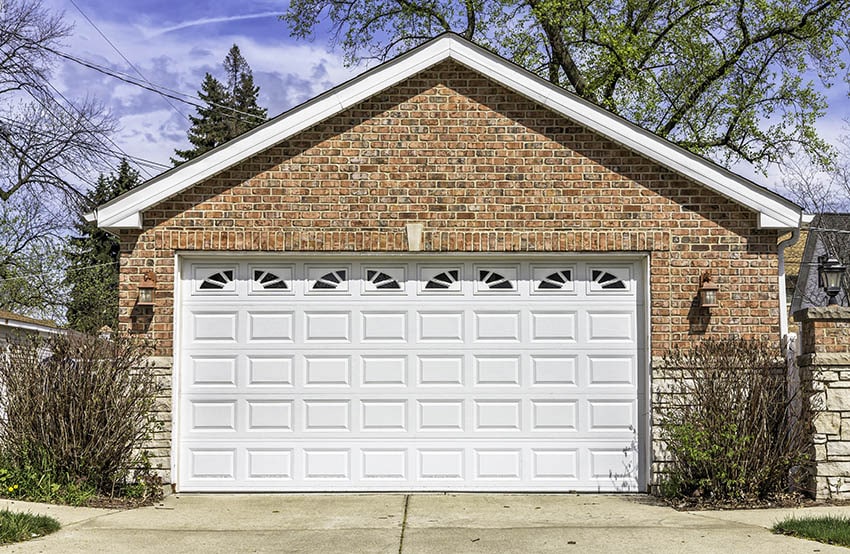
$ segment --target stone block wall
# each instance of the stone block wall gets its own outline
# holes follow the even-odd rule
[[[818,499],[830,499],[845,500],[850,499],[850,308],[831,306],[809,308],[796,312],[793,317],[801,323],[801,353],[798,359],[802,383],[814,414],[814,428],[813,445],[814,463],[810,486]]]

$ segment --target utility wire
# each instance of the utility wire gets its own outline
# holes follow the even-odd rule
[[[9,147],[19,154],[33,165],[33,168],[40,168],[45,162],[36,159],[28,152],[22,148],[18,147],[10,138],[5,140]],[[64,182],[64,179],[59,178],[65,186],[58,187],[65,192],[72,192],[82,199],[84,195],[73,187]],[[77,175],[76,177],[92,187],[96,187],[96,184],[88,178]],[[1,129],[0,130],[3,134],[7,134]]]
[[[846,229],[835,229],[815,227],[810,227],[803,230],[812,231],[826,232],[835,233],[850,234],[850,230]]]
[[[188,98],[202,102],[207,102],[211,106],[217,107],[237,114],[252,118],[261,124],[267,120],[262,117],[248,112],[242,111],[230,106],[213,102],[204,101],[197,96],[170,89],[161,85],[146,84],[138,81],[136,78],[121,72],[72,55],[65,52],[41,45],[42,49],[60,57],[119,80],[191,106],[202,109],[208,106],[184,99]],[[17,38],[30,41],[24,37],[15,33],[9,33]]]
[[[83,11],[74,0],[70,0],[71,3],[77,10],[112,48],[139,76],[146,83],[151,86],[155,86],[145,76],[118,48],[101,30]],[[162,96],[163,100],[179,115],[188,121],[190,121],[188,116],[180,111],[166,96]]]
[[[48,86],[60,97],[87,123],[91,123],[87,116],[56,88],[52,83],[48,82]],[[130,157],[124,150],[107,135],[88,131],[102,146],[106,146],[101,139],[106,139],[116,150],[129,159]],[[147,178],[152,178],[153,174],[145,167],[137,163],[137,167],[149,177]],[[57,105],[61,107],[66,114],[71,115],[62,105],[63,104],[57,102]]]
[[[170,169],[171,166],[136,156],[126,156],[122,153],[110,150],[100,150],[88,145],[80,145],[84,149],[96,153],[112,156],[116,158],[126,157],[139,163],[148,165],[156,169]],[[0,123],[13,127],[21,131],[53,139],[63,139],[66,138],[35,127],[26,125],[20,122],[0,116]]]
[[[10,278],[0,278],[0,283],[4,283],[14,281],[28,279],[35,277],[47,277],[51,275],[51,273],[44,272],[40,273],[32,273]],[[74,272],[101,267],[117,265],[119,261],[113,261],[99,264],[74,268],[66,268],[62,270],[65,273]]]
[[[86,115],[61,93],[51,82],[47,81],[46,84],[74,110],[79,116],[84,130],[94,139],[109,150],[104,143],[100,133],[94,131],[90,128],[86,130],[86,124],[93,125]],[[33,92],[30,87],[24,85],[23,89],[47,112],[56,117],[56,115],[50,107],[46,105],[43,99]],[[54,103],[67,115],[74,118],[73,114],[59,102],[54,99]],[[14,61],[11,55],[0,49],[0,54],[4,55],[10,63],[20,66]],[[113,141],[109,137],[105,137],[116,149],[129,158],[129,156]],[[136,164],[139,169],[146,174],[149,178],[154,176],[147,169],[140,165]],[[109,159],[104,158],[101,153],[100,159],[108,165],[110,165]],[[16,37],[26,39],[15,33],[9,33]]]

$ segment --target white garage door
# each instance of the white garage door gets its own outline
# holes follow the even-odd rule
[[[638,491],[638,393],[642,299],[638,262],[563,258],[466,258],[388,259],[361,256],[355,259],[246,259],[186,260],[182,265],[178,382],[178,487],[184,491],[482,490]]]

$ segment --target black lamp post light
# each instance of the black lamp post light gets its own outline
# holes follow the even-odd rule
[[[818,257],[818,282],[820,287],[825,291],[828,296],[828,301],[827,305],[838,305],[837,296],[841,289],[841,283],[843,275],[847,268],[834,256],[825,254]]]

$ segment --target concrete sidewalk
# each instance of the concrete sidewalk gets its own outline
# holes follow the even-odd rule
[[[189,495],[171,495],[157,506],[125,511],[72,508],[0,500],[0,507],[51,515],[63,523],[63,529],[48,537],[0,548],[0,553],[151,552],[395,552],[413,553],[498,552],[724,552],[780,553],[847,552],[846,549],[771,534],[767,528],[789,515],[834,514],[850,516],[850,508],[839,507],[711,512],[679,512],[657,504],[649,497],[641,495],[429,494],[278,494],[221,494]]]

